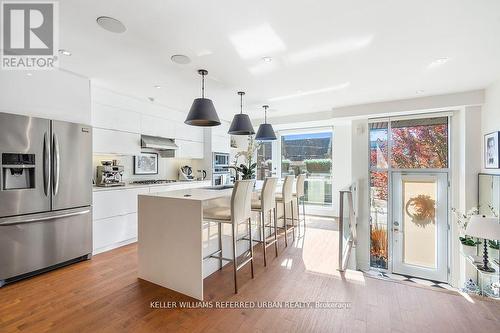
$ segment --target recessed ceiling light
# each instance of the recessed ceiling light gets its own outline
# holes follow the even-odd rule
[[[269,63],[270,61],[271,63],[273,59],[271,58],[273,57],[269,57],[267,56],[262,58],[263,61]]]
[[[180,54],[175,55],[171,56],[171,61],[175,63],[185,65],[185,64],[189,64],[191,61],[191,60],[188,56]]]
[[[126,28],[122,22],[116,19],[109,17],[105,16],[101,16],[96,19],[97,24],[100,26],[104,29],[111,32],[116,33],[122,33],[126,31]]]
[[[159,89],[161,89],[161,86],[159,85],[154,85],[154,88]]]
[[[443,65],[449,61],[450,59],[446,57],[442,57],[444,58],[440,58],[436,59],[429,64],[428,67],[429,68],[434,68]]]
[[[155,98],[153,97],[147,97],[150,102],[154,102],[155,100]]]
[[[63,55],[66,56],[70,56],[73,54],[69,51],[64,49],[59,49],[58,52]]]

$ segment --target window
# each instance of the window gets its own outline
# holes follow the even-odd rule
[[[305,197],[306,203],[316,205],[327,206],[331,206],[332,202],[332,131],[326,131],[324,132],[305,133],[284,135],[281,136],[281,177],[283,178],[288,175],[297,175],[302,173],[306,173],[305,191]]]
[[[258,180],[263,180],[267,177],[272,177],[273,166],[272,165],[272,142],[262,142],[259,146],[257,153],[257,171],[256,176]]]
[[[404,120],[391,122],[391,164],[393,168],[413,169],[414,168],[448,168],[448,117],[439,117],[439,118]]]

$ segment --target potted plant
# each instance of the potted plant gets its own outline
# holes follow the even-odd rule
[[[248,136],[248,145],[246,150],[238,152],[235,157],[235,166],[237,171],[242,175],[242,179],[246,180],[255,178],[255,171],[257,163],[252,161],[256,152],[259,148],[260,144],[256,142],[252,136]],[[241,163],[238,167],[236,164],[240,156],[244,156],[245,163]]]
[[[461,250],[466,256],[471,255],[477,255],[477,246],[481,242],[471,237],[466,235],[465,232],[467,225],[469,222],[471,217],[480,213],[477,207],[472,207],[468,212],[464,213],[459,212],[457,209],[453,208],[452,209],[453,212],[460,230],[460,237],[459,237],[461,244]]]

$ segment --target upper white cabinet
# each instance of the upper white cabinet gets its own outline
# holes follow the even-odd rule
[[[193,159],[202,159],[204,156],[203,142],[180,140],[178,139],[175,141],[179,148],[176,152],[176,157],[180,158]]]
[[[175,139],[180,147],[177,157],[186,158],[203,158],[203,147],[204,135],[203,128],[184,125],[185,113],[142,99],[120,94],[104,88],[92,86],[92,124],[95,128],[94,135],[94,153],[137,154],[140,150],[140,134]],[[112,130],[117,133],[106,132],[106,130]],[[125,147],[132,144],[135,146]]]
[[[133,155],[139,154],[141,150],[140,145],[140,134],[97,128],[93,128],[93,152],[96,153],[110,154]]]
[[[226,122],[222,122],[221,125],[215,127],[207,128],[205,130],[204,136],[205,146],[209,151],[205,151],[206,158],[211,157],[212,152],[226,153],[230,153],[230,138],[231,136],[227,133],[230,125]]]
[[[141,116],[139,113],[94,102],[92,104],[92,118],[93,126],[98,128],[111,129],[135,133],[140,133]]]

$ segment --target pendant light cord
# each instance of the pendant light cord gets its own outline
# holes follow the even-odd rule
[[[204,98],[204,89],[205,91],[204,78],[205,74],[204,73],[200,74],[202,75],[202,98]]]
[[[267,110],[268,106],[266,104],[264,107],[263,105],[265,112],[265,124],[267,124]]]

